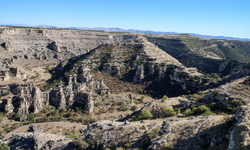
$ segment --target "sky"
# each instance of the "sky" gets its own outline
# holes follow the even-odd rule
[[[185,33],[193,33],[205,35],[224,36],[242,38],[250,38],[250,0],[1,0],[0,19],[0,24],[12,24],[41,25],[50,25],[62,27],[96,27],[133,29],[172,32]]]

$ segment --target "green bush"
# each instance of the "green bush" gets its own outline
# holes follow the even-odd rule
[[[174,111],[178,114],[180,114],[180,109],[179,108],[175,108]]]
[[[4,143],[0,143],[0,150],[10,150],[10,146],[9,148],[8,144]]]
[[[42,122],[48,122],[49,120],[49,118],[47,117],[43,117],[42,120]]]
[[[48,109],[44,108],[43,108],[41,112],[44,113],[48,113]]]
[[[132,116],[131,118],[134,122],[135,121],[137,120],[136,116]]]
[[[216,114],[209,111],[207,111],[203,113],[202,112],[201,116],[206,116],[211,115],[215,116]]]
[[[97,107],[103,105],[99,102],[93,104],[95,105],[93,106]]]
[[[60,113],[68,112],[67,111],[67,109],[66,108],[62,108],[61,110],[60,108]]]
[[[139,115],[138,119],[139,118],[141,120],[146,119],[154,117],[153,116],[149,110],[143,110]]]
[[[165,94],[162,99],[163,102],[168,99],[168,98]]]
[[[159,135],[160,127],[157,127],[155,128],[149,132],[145,138],[141,141],[141,147],[142,149],[146,149],[150,146],[151,142],[152,139],[158,137]]]
[[[177,115],[179,111],[178,110],[180,109],[176,109],[176,112],[174,109],[165,107],[165,108],[162,109],[163,116],[165,117],[169,117]]]
[[[33,115],[36,117],[39,117],[41,113],[42,112],[39,112]]]
[[[70,138],[74,139],[79,137],[83,134],[79,133],[75,133],[77,134],[73,134],[66,137],[69,138]]]
[[[58,116],[59,114],[59,110],[54,110],[53,113],[54,116]]]
[[[140,103],[144,103],[145,96],[143,96],[145,95],[141,96]]]
[[[216,73],[210,73],[212,74],[207,74],[208,77],[215,79],[219,79],[221,77]]]
[[[73,144],[75,145],[75,149],[78,150],[87,150],[89,146],[89,144],[81,139],[79,139]]]
[[[197,114],[201,114],[205,112],[210,111],[210,108],[209,108],[204,105],[202,105],[198,107],[194,107],[192,110],[193,112]]]
[[[18,120],[20,118],[20,114],[19,113],[15,113],[12,117],[14,120]]]
[[[139,108],[138,107],[138,106],[135,105],[131,107],[131,110],[134,111]]]
[[[183,114],[187,116],[188,115],[190,115],[192,111],[190,110],[192,109],[186,109]]]
[[[244,105],[241,100],[237,99],[233,100],[232,100],[230,104],[233,109],[236,109],[241,106]]]
[[[210,103],[209,105],[211,109],[215,109],[216,107],[216,103],[214,102]]]
[[[67,118],[72,117],[72,113],[70,111],[67,115]]]
[[[27,119],[30,121],[35,122],[35,117],[34,113],[30,113],[27,115]]]

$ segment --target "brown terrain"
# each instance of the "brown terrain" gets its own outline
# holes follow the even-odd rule
[[[247,43],[237,45],[234,41],[198,38],[187,35],[155,35],[74,30],[33,28],[23,28],[1,27],[0,32],[0,117],[1,148],[7,145],[11,149],[37,149],[41,150],[60,149],[88,149],[117,150],[126,149],[137,150],[141,149],[160,150],[218,150],[225,149],[229,150],[250,149],[249,142],[249,116],[250,108],[249,103],[250,73],[247,55],[241,55],[237,48]],[[224,51],[233,49],[234,56]],[[236,60],[242,57],[242,61]]]

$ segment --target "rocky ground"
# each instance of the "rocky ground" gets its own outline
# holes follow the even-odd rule
[[[185,35],[165,35],[125,34],[75,30],[12,28],[2,27],[0,31],[0,80],[0,108],[1,134],[2,142],[7,144],[12,149],[120,149],[176,149],[180,150],[189,149],[219,149],[249,149],[248,130],[249,88],[249,65],[245,62],[249,59],[247,55],[238,55],[239,47],[244,48],[244,44],[230,41],[197,38]],[[238,58],[229,56],[227,50],[232,51]],[[222,48],[226,54],[217,53]],[[240,57],[245,61],[236,61]],[[231,58],[226,60],[225,57]]]

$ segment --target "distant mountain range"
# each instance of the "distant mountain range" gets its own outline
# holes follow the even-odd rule
[[[154,34],[188,34],[194,36],[208,38],[226,39],[233,40],[250,41],[250,39],[246,38],[241,38],[229,37],[221,36],[203,35],[191,33],[186,33],[168,32],[159,31],[143,30],[130,29],[114,28],[108,28],[98,27],[94,28],[84,27],[62,27],[47,25],[39,25],[37,26],[30,26],[32,27],[49,28],[66,28],[80,30],[93,30],[109,32],[120,32],[137,33]],[[21,24],[1,24],[4,25],[21,26],[29,26],[31,25]]]

